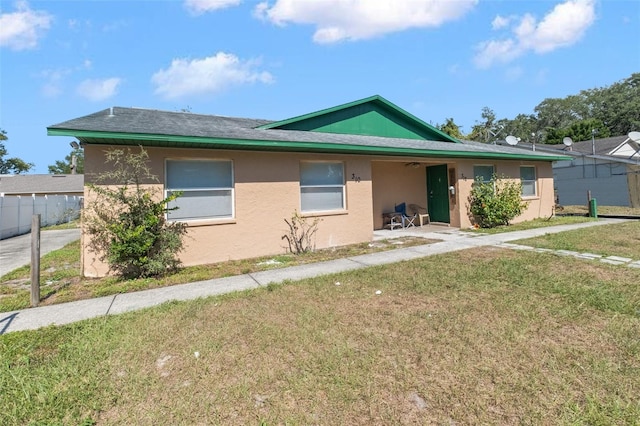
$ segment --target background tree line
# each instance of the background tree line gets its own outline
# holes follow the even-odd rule
[[[631,131],[640,131],[640,73],[634,73],[630,77],[605,87],[583,90],[575,95],[570,95],[564,98],[546,98],[534,108],[534,114],[519,114],[513,119],[498,119],[491,108],[483,107],[481,114],[481,120],[476,122],[469,134],[462,134],[452,118],[448,118],[443,124],[436,127],[453,137],[487,143],[503,139],[509,134],[528,142],[555,144],[561,143],[564,137],[570,137],[575,141],[591,140],[593,130],[596,138],[625,135]]]

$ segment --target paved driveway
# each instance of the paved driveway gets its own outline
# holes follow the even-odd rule
[[[27,234],[21,236],[0,240],[0,276],[4,275],[22,266],[30,264],[31,260],[31,234]],[[70,229],[66,230],[41,230],[41,256],[54,250],[61,248],[67,244],[80,238],[80,229]]]

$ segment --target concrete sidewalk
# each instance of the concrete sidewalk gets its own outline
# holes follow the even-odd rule
[[[53,324],[60,325],[97,317],[118,314],[158,305],[171,300],[190,300],[255,288],[273,283],[281,283],[287,280],[293,281],[323,275],[409,260],[476,247],[500,245],[516,240],[548,234],[614,223],[624,222],[620,219],[603,219],[599,221],[550,227],[488,235],[463,232],[453,229],[436,232],[424,232],[419,229],[413,230],[375,231],[375,239],[412,236],[444,240],[436,243],[410,247],[323,262],[265,271],[231,277],[196,282],[67,303],[0,313],[0,334],[23,330],[35,329]]]

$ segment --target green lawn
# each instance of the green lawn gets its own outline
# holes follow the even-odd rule
[[[508,232],[525,230],[560,225],[594,221],[597,219],[579,216],[556,216],[551,218],[541,218],[514,224],[502,226],[498,226],[493,228],[479,228],[469,230],[472,232],[483,234],[494,234]]]
[[[45,305],[148,289],[243,274],[260,271],[334,259],[430,243],[435,241],[417,237],[406,237],[397,239],[358,244],[306,253],[299,255],[285,254],[183,268],[177,273],[166,277],[125,280],[114,277],[108,277],[99,279],[85,278],[80,276],[80,244],[79,240],[69,244],[62,249],[44,255],[41,260],[41,305]],[[24,266],[0,277],[0,313],[27,308],[30,304],[30,266]]]
[[[156,308],[64,326],[0,336],[0,424],[256,424],[599,424],[636,425],[640,415],[640,270],[548,254],[486,247],[349,272],[191,302],[169,303]],[[585,236],[584,248],[610,236],[637,233],[639,224],[593,227],[595,234]],[[632,256],[640,259],[640,245]]]
[[[520,240],[516,243],[535,247],[582,252],[588,252],[608,256],[612,255],[631,258],[635,260],[640,260],[640,221],[632,221],[619,224],[599,226],[554,234],[547,235],[540,237]]]

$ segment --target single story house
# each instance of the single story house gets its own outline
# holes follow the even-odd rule
[[[62,174],[58,175],[52,174],[20,174],[16,175],[0,175],[0,194],[8,196],[36,196],[53,195],[84,196],[84,176],[81,174]]]
[[[566,160],[558,161],[553,164],[554,183],[559,204],[564,205],[586,205],[588,192],[596,200],[598,205],[631,207],[640,207],[640,153],[638,145],[626,135],[606,138],[575,142],[568,146],[562,144],[554,145],[536,145],[536,152],[558,153],[569,156]],[[526,150],[532,150],[532,145],[523,143],[517,145]]]
[[[383,228],[385,213],[393,212],[397,203],[416,204],[427,208],[431,221],[464,228],[472,224],[468,209],[468,198],[475,175],[489,179],[493,172],[523,181],[528,208],[516,221],[552,216],[554,207],[552,161],[567,159],[565,155],[523,151],[517,148],[459,141],[379,96],[364,99],[281,121],[239,118],[133,108],[114,107],[48,127],[48,135],[73,136],[84,145],[86,182],[105,168],[105,151],[114,147],[143,146],[149,155],[151,167],[165,193],[182,190],[183,194],[177,201],[178,210],[169,213],[169,219],[188,223],[188,235],[181,259],[185,266],[282,253],[284,249],[282,237],[289,229],[284,221],[297,212],[306,217],[321,219],[316,236],[316,248],[325,248],[370,241],[374,230]],[[86,276],[100,276],[108,271],[84,246],[83,270]]]
[[[41,215],[40,226],[47,226],[66,222],[74,219],[79,215],[84,196],[84,175],[68,175],[34,174],[32,175],[0,175],[0,240],[31,232],[32,217],[35,213]]]

